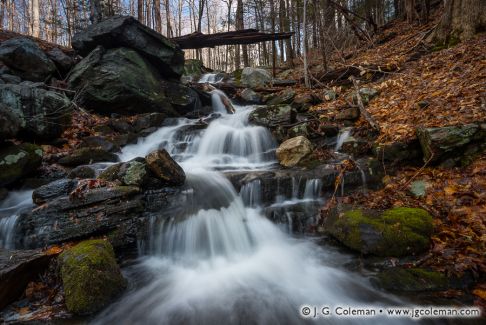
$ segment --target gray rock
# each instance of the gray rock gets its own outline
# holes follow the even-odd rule
[[[134,123],[134,127],[137,132],[140,132],[141,130],[153,127],[161,127],[163,124],[166,117],[164,114],[160,113],[147,113],[149,114],[138,115]]]
[[[250,114],[249,121],[255,124],[271,128],[279,125],[286,124],[290,124],[294,122],[295,118],[295,113],[290,105],[277,105],[275,106],[259,106]]]
[[[120,146],[117,145],[112,141],[109,138],[101,136],[91,136],[83,138],[81,144],[78,146],[81,148],[97,148],[99,147],[106,151],[111,152],[116,152],[120,151]]]
[[[295,91],[291,89],[287,89],[280,92],[274,97],[267,102],[265,103],[268,105],[273,105],[290,104],[292,103],[296,95]]]
[[[245,88],[241,93],[240,95],[243,100],[249,103],[260,104],[261,102],[261,96],[251,89],[249,88]]]
[[[69,178],[74,179],[72,178],[87,179],[94,178],[96,177],[96,173],[94,169],[88,166],[78,166],[70,171],[68,175]]]
[[[266,85],[271,83],[272,79],[271,74],[267,70],[256,68],[245,67],[241,73],[241,78],[240,83],[244,86],[250,88],[255,88],[262,87]]]
[[[32,39],[22,37],[17,38],[12,38],[1,43],[0,48],[0,60],[9,67],[12,72],[24,79],[35,81],[44,81],[55,72],[55,65]]]
[[[7,74],[2,74],[0,77],[5,83],[10,84],[18,84],[22,82],[22,79],[18,76]]]
[[[60,136],[65,129],[71,124],[71,102],[65,97],[55,92],[49,91],[33,86],[5,84],[0,86],[0,115],[7,119],[11,119],[15,116],[18,121],[13,123],[19,125],[19,129],[15,137],[27,140],[45,140],[54,139]]]
[[[0,139],[7,139],[14,138],[19,132],[21,128],[21,120],[18,115],[13,112],[9,107],[4,104],[0,104]]]
[[[427,192],[427,188],[431,186],[430,185],[427,181],[423,180],[419,180],[412,182],[410,185],[410,192],[416,197],[423,197],[425,196]]]
[[[70,179],[61,179],[42,186],[34,190],[32,196],[34,203],[38,205],[42,205],[48,201],[59,197],[69,195],[76,187],[79,181]]]
[[[52,60],[60,71],[64,73],[68,72],[74,65],[74,59],[70,56],[66,54],[60,49],[56,47],[47,52],[48,57]]]
[[[431,163],[441,163],[447,166],[453,166],[458,164],[465,165],[469,164],[474,156],[482,152],[486,149],[486,124],[469,124],[463,125],[433,128],[427,128],[421,127],[417,128],[417,136],[421,145],[424,157],[424,161]]]
[[[184,68],[184,55],[178,46],[160,34],[138,22],[135,18],[126,16],[113,16],[99,23],[91,25],[85,30],[73,36],[72,47],[82,55],[86,56],[98,46],[102,46],[106,48],[118,48],[123,47],[135,50],[142,55],[153,64],[156,69],[165,77],[178,79],[183,74]]]

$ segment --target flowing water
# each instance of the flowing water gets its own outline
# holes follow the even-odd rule
[[[221,82],[224,78],[224,76],[220,74],[216,73],[207,73],[209,74],[205,74],[199,79],[198,83],[209,83],[213,84]]]
[[[213,109],[223,115],[204,129],[195,127],[198,122],[180,118],[175,125],[164,127],[133,145],[125,147],[120,156],[124,161],[145,155],[156,148],[166,148],[187,172],[185,218],[152,219],[150,223],[150,236],[144,252],[135,265],[124,269],[131,280],[131,289],[119,301],[112,305],[93,321],[99,324],[294,324],[306,322],[298,313],[302,305],[380,306],[402,304],[397,299],[374,290],[362,276],[342,270],[340,266],[349,261],[349,257],[338,253],[330,248],[322,248],[309,239],[295,238],[264,217],[262,198],[262,185],[259,179],[243,185],[238,193],[224,175],[225,171],[267,169],[275,166],[274,152],[276,144],[268,130],[248,124],[248,116],[253,107],[236,107],[236,114],[228,114],[218,106]],[[322,182],[318,179],[303,180],[294,179],[292,198],[277,197],[275,204],[290,205],[300,202],[317,202],[321,200]],[[386,319],[374,318],[369,323],[386,323]],[[356,319],[342,319],[340,323],[356,323]],[[335,319],[320,319],[329,323],[336,323]]]
[[[10,249],[14,248],[14,231],[17,220],[21,212],[33,206],[32,197],[32,190],[26,190],[24,191],[18,191],[10,192],[6,199],[0,202],[0,248]]]

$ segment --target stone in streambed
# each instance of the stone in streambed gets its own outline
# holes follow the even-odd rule
[[[379,273],[376,278],[372,279],[372,283],[376,286],[383,289],[391,291],[407,292],[443,291],[450,288],[450,280],[443,274],[438,272],[420,268],[413,268],[407,269],[396,267],[387,269]]]
[[[281,165],[287,167],[292,167],[300,164],[307,157],[312,153],[313,147],[311,143],[308,139],[303,136],[299,136],[294,138],[287,140],[280,145],[276,152],[277,157]]]
[[[78,315],[88,315],[97,312],[107,305],[125,290],[127,283],[122,274],[116,261],[113,249],[110,243],[104,240],[89,240],[80,243],[68,250],[62,253],[59,257],[61,275],[65,296],[66,307],[71,312]]]
[[[241,73],[241,77],[240,81],[241,85],[250,88],[254,88],[263,87],[271,83],[272,77],[270,73],[266,70],[258,68],[245,67]]]
[[[118,156],[101,148],[100,146],[95,148],[82,148],[74,150],[70,155],[64,157],[59,160],[59,164],[67,166],[76,166],[94,163],[95,162],[114,162],[118,161]]]
[[[183,185],[185,181],[186,176],[184,171],[171,157],[166,150],[157,150],[147,155],[145,159],[149,169],[160,179],[167,183],[173,185]]]
[[[78,181],[70,179],[60,179],[45,185],[41,186],[33,191],[32,197],[35,204],[40,205],[45,203],[50,200],[63,196],[67,195],[77,187]]]
[[[41,165],[43,152],[41,148],[33,144],[26,143],[19,145],[11,145],[0,150],[0,186],[8,185],[34,172]]]
[[[260,104],[262,100],[261,96],[250,88],[245,88],[242,92],[241,90],[240,96],[243,100],[249,103],[258,104]]]
[[[431,234],[433,229],[432,218],[428,212],[422,209],[416,208],[393,208],[382,212],[373,210],[363,210],[359,209],[349,210],[340,213],[336,212],[329,216],[325,225],[326,231],[344,245],[363,254],[369,254],[379,256],[390,256],[399,257],[413,255],[417,255],[426,251],[429,247]]]
[[[275,105],[273,106],[259,106],[251,112],[249,117],[249,121],[257,125],[264,126],[270,128],[274,128],[280,125],[284,125],[293,123],[296,116],[295,112],[290,105]]]

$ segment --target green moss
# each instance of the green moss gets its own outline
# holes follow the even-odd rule
[[[419,292],[422,291],[434,291],[447,289],[449,285],[449,280],[445,275],[441,273],[420,268],[412,268],[408,269],[396,268],[391,268],[379,273],[375,282],[379,286],[387,290],[394,291]]]
[[[42,149],[38,146],[28,143],[24,143],[20,145],[13,145],[0,150],[0,186],[7,185],[16,181],[30,174],[40,166],[42,161]]]
[[[99,174],[98,178],[101,179],[108,181],[114,181],[117,179],[121,166],[121,164],[117,164],[110,166],[104,170],[104,171]]]
[[[126,283],[116,262],[113,248],[109,242],[102,240],[88,240],[81,243],[66,251],[59,256],[61,264],[61,274],[64,288],[66,304],[69,311],[79,315],[91,314],[101,309],[124,290]]]
[[[428,248],[430,242],[429,238],[432,232],[432,218],[425,210],[413,208],[393,208],[380,213],[368,211],[366,213],[359,209],[346,211],[335,220],[329,231],[334,237],[350,248],[365,254],[371,254],[381,256],[404,256],[418,254],[424,251]]]

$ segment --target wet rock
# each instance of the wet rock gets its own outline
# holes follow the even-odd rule
[[[371,145],[368,141],[361,138],[356,138],[352,136],[350,136],[344,141],[339,151],[345,153],[346,153],[354,157],[362,156],[366,154],[370,151],[371,147]]]
[[[72,178],[85,179],[89,179],[94,178],[96,177],[96,173],[94,169],[88,166],[78,166],[70,171],[68,175],[69,178],[74,179]]]
[[[71,72],[68,80],[70,88],[78,91],[79,104],[104,114],[116,113],[121,114],[129,114],[153,112],[162,112],[172,116],[178,116],[161,86],[162,78],[154,67],[135,51],[127,48],[119,48],[107,50],[99,46],[80,62],[75,67]]]
[[[297,165],[302,162],[308,156],[312,153],[313,149],[311,142],[306,138],[302,136],[300,136],[287,140],[280,145],[276,152],[277,158],[282,166],[288,167],[292,167]]]
[[[432,218],[428,212],[422,209],[416,208],[393,208],[382,212],[373,210],[364,211],[360,209],[350,210],[344,209],[344,213],[336,211],[329,216],[325,223],[326,231],[343,244],[348,247],[365,255],[369,254],[379,256],[390,256],[399,257],[413,255],[417,255],[425,251],[429,248],[431,234],[433,229]]]
[[[68,311],[78,315],[87,315],[92,314],[102,309],[117,297],[125,290],[127,283],[122,274],[115,258],[113,248],[109,242],[104,240],[90,240],[82,242],[71,248],[65,251],[59,256],[59,260],[61,275],[65,296],[65,300]]]
[[[12,111],[4,104],[0,104],[0,139],[7,139],[14,138],[19,132],[21,128],[21,120],[17,114]]]
[[[349,107],[351,108],[346,108],[340,111],[336,114],[336,120],[349,120],[353,121],[358,119],[360,117],[360,113],[359,108],[355,107]]]
[[[109,181],[117,181],[124,185],[131,185],[140,187],[145,188],[147,184],[150,177],[146,162],[143,158],[136,158],[134,160],[117,164],[110,166],[100,173],[98,178]]]
[[[263,87],[266,85],[271,83],[272,77],[270,73],[264,69],[256,68],[245,67],[241,73],[241,78],[240,83],[244,86],[250,88],[254,88]]]
[[[13,145],[0,149],[0,186],[8,185],[34,172],[41,165],[43,152],[41,148],[35,145],[27,143],[19,145]]]
[[[166,117],[164,114],[160,113],[147,113],[149,114],[144,114],[137,116],[135,121],[134,123],[134,127],[137,132],[139,132],[144,129],[155,127],[157,127],[157,128],[162,126]]]
[[[0,310],[21,296],[24,292],[29,282],[33,281],[40,274],[47,268],[49,261],[53,255],[49,256],[40,250],[7,250],[0,248]]]
[[[311,138],[316,136],[316,135],[312,130],[309,123],[308,122],[306,123],[302,123],[298,125],[291,127],[287,132],[289,138],[291,138],[299,136],[303,136],[307,138]]]
[[[47,52],[48,57],[54,62],[59,71],[63,73],[64,74],[70,71],[71,69],[74,65],[74,59],[70,56],[66,54],[60,49],[56,47],[54,47],[54,48]]]
[[[118,156],[99,147],[95,148],[83,148],[77,149],[72,152],[68,156],[61,158],[58,162],[59,164],[67,166],[76,166],[90,164],[96,162],[114,162],[118,161]]]
[[[389,291],[408,292],[440,291],[450,289],[449,279],[443,274],[438,272],[420,268],[411,268],[407,269],[396,267],[385,270],[379,273],[376,278],[373,279],[372,283],[378,287]]]
[[[32,197],[35,204],[40,205],[44,204],[48,201],[59,197],[68,195],[77,187],[78,181],[70,179],[61,179],[42,186],[33,191]]]
[[[24,79],[35,81],[44,81],[55,72],[55,65],[32,39],[22,37],[17,38],[13,38],[2,42],[0,46],[0,60],[9,67],[12,72]]]
[[[83,189],[75,196],[64,196],[48,201],[46,206],[20,215],[17,224],[15,238],[19,238],[17,245],[29,248],[39,247],[87,238],[94,235],[101,236],[122,227],[127,229],[124,238],[124,244],[136,243],[136,230],[140,221],[139,217],[144,209],[144,204],[139,194],[140,188],[132,186],[116,186],[87,189]]]
[[[324,124],[319,126],[319,131],[325,135],[326,137],[330,137],[337,136],[339,133],[339,127],[335,126],[337,125]]]
[[[4,82],[4,83],[11,84],[18,84],[22,82],[22,80],[20,77],[13,75],[7,74],[3,74],[2,73],[1,78]]]
[[[164,86],[167,98],[178,114],[183,115],[191,114],[195,112],[200,112],[202,109],[202,104],[200,99],[198,93],[191,88],[180,84],[179,83],[167,82]]]
[[[112,142],[109,138],[101,136],[91,136],[83,138],[81,144],[78,146],[81,148],[100,148],[108,152],[116,152],[120,151],[120,146]]]
[[[138,139],[138,135],[134,133],[129,133],[127,134],[122,134],[114,136],[111,139],[115,145],[120,147],[124,146],[128,144],[133,144],[137,143]]]
[[[249,103],[258,104],[260,104],[262,99],[261,100],[261,96],[251,89],[250,88],[246,88],[241,92],[240,96],[243,100]]]
[[[424,161],[431,163],[440,163],[447,167],[451,167],[455,165],[466,165],[471,162],[474,156],[482,152],[486,149],[486,124],[469,124],[465,125],[432,128],[427,128],[421,127],[417,128],[417,136],[421,145],[424,157]]]
[[[134,129],[130,123],[129,123],[124,119],[111,119],[109,123],[109,126],[114,130],[117,132],[122,133],[130,133],[134,131]]]
[[[102,46],[106,48],[118,48],[122,47],[129,48],[136,51],[146,59],[165,77],[177,79],[183,74],[184,68],[184,53],[180,50],[178,46],[160,34],[138,22],[135,18],[126,16],[115,16],[106,19],[99,23],[88,26],[88,28],[77,34],[73,38],[72,45],[74,49],[82,55],[86,56],[98,46]]]
[[[290,105],[278,105],[274,106],[260,106],[250,113],[249,121],[255,124],[271,128],[281,125],[292,124],[295,120],[295,111],[293,111]]]
[[[13,120],[13,124],[18,125],[18,132],[14,137],[29,140],[47,140],[54,139],[60,136],[65,129],[71,124],[71,102],[65,97],[55,92],[45,90],[34,85],[24,85],[2,84],[0,88],[0,119]]]
[[[418,140],[413,140],[409,142],[375,143],[372,149],[374,154],[378,160],[384,161],[393,165],[408,163],[414,164],[421,161],[422,155],[420,144]]]
[[[274,97],[267,102],[265,103],[268,105],[274,105],[291,104],[296,96],[296,92],[291,89],[287,89],[280,92]]]
[[[184,171],[171,157],[165,150],[159,150],[151,153],[146,156],[145,159],[149,169],[160,179],[168,184],[175,185],[183,185],[185,181],[186,176]]]
[[[183,77],[186,81],[191,82],[197,82],[203,74],[207,73],[210,71],[206,68],[205,68],[203,63],[201,60],[193,59],[187,59],[184,63],[184,72]]]

